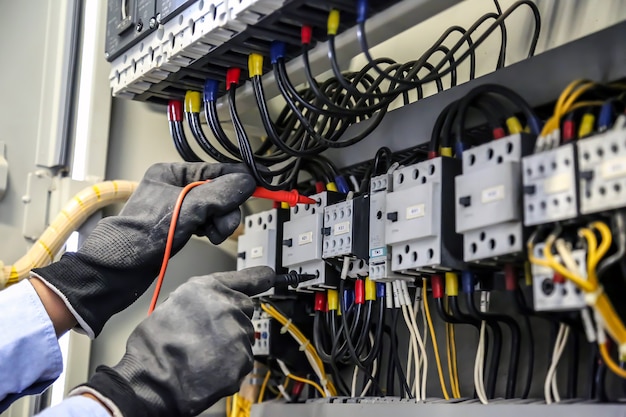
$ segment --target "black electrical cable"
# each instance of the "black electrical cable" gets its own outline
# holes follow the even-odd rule
[[[580,349],[580,342],[578,332],[570,332],[568,367],[567,389],[566,393],[566,397],[572,399],[577,397],[578,375],[578,369]]]
[[[526,4],[531,10],[535,19],[535,29],[529,49],[528,57],[532,57],[535,51],[540,31],[541,20],[539,11],[536,5],[530,0],[521,0],[512,5],[509,9],[501,15],[490,13],[485,15],[479,19],[472,26],[450,50],[448,55],[452,56],[471,35],[476,28],[489,19],[495,19],[492,25],[488,27],[482,35],[473,43],[473,50],[484,42],[494,30],[500,26],[505,19],[519,7]],[[435,66],[435,70],[426,77],[419,80],[420,83],[427,83],[448,74],[453,69],[449,67],[440,72],[449,57],[446,56]],[[328,41],[329,45],[329,55],[334,72],[339,69],[334,52],[334,37],[330,36]],[[471,51],[465,51],[457,60],[458,65],[473,52]],[[350,86],[341,84],[350,91]],[[414,74],[410,74],[408,79],[412,79]],[[354,95],[360,92],[351,91]],[[419,71],[420,67],[416,66],[417,71]],[[429,53],[427,51],[423,56]],[[396,81],[401,84],[399,80]],[[399,87],[401,89],[406,87]]]
[[[504,68],[506,61],[507,37],[507,31],[506,26],[503,20],[500,26],[501,30],[501,46],[497,63],[496,69]],[[498,14],[500,16],[502,16],[502,10],[498,0],[493,0]]]
[[[372,172],[373,176],[383,175],[387,172],[391,165],[393,156],[391,149],[385,146],[380,148],[379,148],[374,157]],[[385,164],[381,171],[381,168],[380,170],[381,160],[384,160]]]
[[[528,347],[526,350],[528,356],[526,368],[526,375],[523,392],[521,398],[525,399],[529,397],[532,384],[535,360],[535,343],[533,327],[530,322],[530,315],[533,311],[527,306],[522,291],[518,286],[514,292],[514,304],[519,312],[522,316],[522,321],[525,327],[528,338]]]
[[[281,183],[273,184],[265,179],[266,173],[261,173],[258,168],[247,135],[239,117],[236,107],[236,84],[231,84],[228,97],[230,114],[232,119],[243,160],[246,164],[259,185],[270,190],[280,190],[291,184],[292,179],[297,175],[301,159],[296,159],[294,168],[289,175],[286,180]]]
[[[398,353],[398,349],[397,328],[399,316],[399,309],[393,308],[391,313],[392,321],[391,327],[392,335],[391,339],[392,343],[391,349],[392,353],[395,357],[394,359],[394,363],[396,367],[396,371],[400,380],[401,385],[408,398],[413,399],[414,397],[412,394],[411,390],[407,383],[405,374],[400,361]]]
[[[210,142],[203,131],[201,126],[199,113],[193,112],[186,112],[186,118],[191,131],[196,141],[203,151],[207,153],[212,158],[218,162],[223,163],[239,163],[239,160],[232,159],[218,151]]]
[[[177,150],[181,157],[187,162],[203,162],[203,160],[193,151],[188,142],[186,138],[182,124],[182,121],[169,121],[170,133],[174,139],[174,143]]]

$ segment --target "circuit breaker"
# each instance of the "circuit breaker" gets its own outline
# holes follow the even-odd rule
[[[522,176],[522,157],[532,151],[534,144],[534,137],[524,134],[516,134],[475,147],[463,152],[463,174],[456,178],[456,231],[464,235],[464,245],[463,256],[465,261],[506,260],[501,257],[515,257],[523,252],[525,244],[524,228],[523,221],[521,180]]]
[[[294,270],[299,273],[308,273],[317,275],[317,278],[303,283],[298,287],[299,292],[313,289],[336,288],[337,274],[322,258],[324,215],[324,209],[330,204],[334,204],[343,198],[340,194],[331,192],[323,192],[315,195],[309,196],[319,202],[315,205],[298,205],[291,208],[290,220],[284,223],[282,246],[283,251],[282,264],[288,270]]]
[[[257,266],[268,266],[274,269],[278,273],[285,272],[281,265],[282,257],[282,245],[278,244],[282,241],[283,225],[289,216],[289,211],[281,209],[270,210],[246,216],[244,223],[245,227],[244,232],[238,239],[237,270],[241,270],[247,268]],[[258,296],[273,295],[276,291],[272,288],[267,292]]]
[[[107,21],[105,47],[105,55],[108,60],[111,61],[119,56],[126,50],[137,43],[158,27],[156,7],[156,0],[108,0],[107,7]]]
[[[533,306],[536,311],[566,311],[583,309],[586,305],[584,295],[578,287],[571,281],[561,277],[549,268],[532,264],[531,271],[533,279]],[[572,257],[578,266],[580,276],[586,279],[586,252],[581,249],[574,249],[572,252]],[[535,257],[542,258],[544,244],[539,244],[534,247]],[[555,259],[560,262],[560,257],[555,254]]]
[[[576,146],[570,142],[551,150],[540,152],[523,158],[524,214],[524,225],[531,226],[573,219],[578,216],[577,201],[578,196],[576,178]]]
[[[333,258],[341,258],[346,256],[364,260],[368,259],[369,212],[369,196],[365,195],[324,207],[323,247],[322,258],[326,259]]]
[[[462,269],[462,237],[455,232],[454,217],[454,179],[461,171],[460,161],[446,157],[440,157],[399,169],[393,173],[393,191],[386,194],[385,240],[391,249],[392,271],[407,273],[413,271],[428,271],[458,269]]]
[[[580,140],[576,143],[578,154],[578,166],[579,170],[578,181],[580,193],[580,210],[582,214],[590,214],[625,207],[626,203],[626,129],[614,129],[593,137]]]

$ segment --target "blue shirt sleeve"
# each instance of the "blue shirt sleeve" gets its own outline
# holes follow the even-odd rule
[[[111,416],[103,406],[94,400],[81,396],[76,396],[65,399],[62,403],[54,407],[49,408],[36,415],[36,417],[109,417]]]
[[[0,387],[0,414],[14,401],[22,396],[40,393],[52,383],[61,373],[63,366],[63,360],[53,325],[38,295],[27,279],[0,292],[0,309],[2,316],[0,323]]]

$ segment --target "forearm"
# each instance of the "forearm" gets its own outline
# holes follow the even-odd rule
[[[30,281],[41,301],[49,317],[53,324],[57,338],[69,330],[76,326],[77,322],[74,316],[73,316],[60,296],[39,279],[33,276]]]
[[[84,396],[77,396],[66,399],[58,405],[47,409],[37,415],[37,417],[110,417],[111,415],[103,405],[95,399]]]

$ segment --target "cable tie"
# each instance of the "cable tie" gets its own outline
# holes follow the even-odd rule
[[[281,334],[285,334],[289,329],[289,328],[292,324],[292,320],[290,317],[285,324],[281,327],[280,332]]]
[[[301,344],[299,348],[299,351],[303,352],[306,351],[306,350],[311,343],[310,341],[311,340],[305,339],[305,343]]]
[[[587,292],[585,292],[584,297],[586,304],[591,307],[595,307],[596,304],[598,299],[604,292],[603,287],[600,285],[595,291]]]

